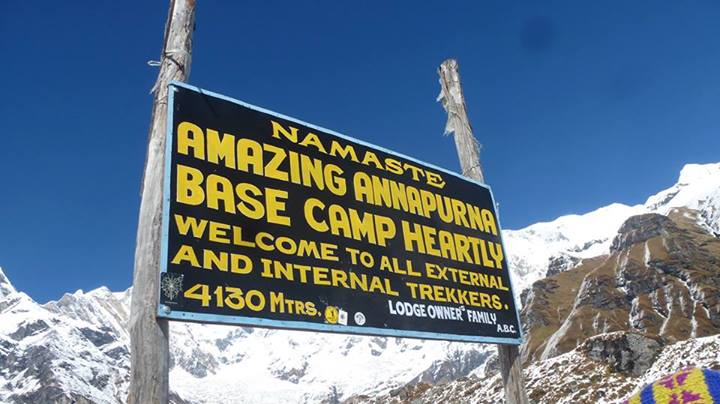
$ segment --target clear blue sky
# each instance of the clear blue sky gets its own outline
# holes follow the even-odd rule
[[[453,170],[458,167],[452,139],[441,136],[446,116],[435,100],[438,90],[436,68],[446,57],[458,58],[471,121],[482,144],[486,176],[500,203],[504,227],[517,228],[569,213],[582,213],[612,202],[637,203],[674,182],[684,162],[720,162],[720,5],[719,1],[692,1],[372,2],[353,3],[333,1],[293,2],[199,1],[191,83],[351,135]],[[18,287],[40,301],[58,298],[65,292],[105,285],[120,291],[131,284],[135,230],[151,103],[150,91],[157,72],[145,62],[159,56],[167,5],[164,1],[28,2],[11,0],[0,3],[0,78],[4,95],[0,99],[0,265]]]

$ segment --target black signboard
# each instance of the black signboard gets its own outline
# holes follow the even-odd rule
[[[521,335],[507,262],[492,194],[488,187],[448,171],[325,129],[185,84],[170,85],[163,222],[162,266],[159,316],[179,320],[359,334],[519,344]]]

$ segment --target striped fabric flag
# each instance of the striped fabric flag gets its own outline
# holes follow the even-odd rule
[[[720,372],[708,369],[693,368],[695,369],[686,369],[664,377],[645,387],[625,402],[625,404],[720,404]]]

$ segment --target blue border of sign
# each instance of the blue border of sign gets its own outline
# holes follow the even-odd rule
[[[520,326],[518,338],[504,338],[438,333],[418,331],[406,331],[369,327],[335,325],[297,321],[272,320],[252,317],[205,314],[181,311],[163,312],[162,307],[158,302],[157,317],[183,321],[250,326],[308,331],[318,331],[335,333],[428,339],[454,341],[518,345],[523,342],[523,332]],[[485,188],[489,191],[493,205],[497,207],[492,190],[488,185],[451,171],[387,149],[316,125],[226,96],[173,80],[168,86],[167,120],[163,188],[161,255],[160,259],[161,273],[167,273],[169,224],[170,187],[165,185],[170,184],[173,125],[174,88],[179,87],[231,102],[241,106],[299,124],[368,147],[393,155],[459,178]],[[508,275],[515,305],[516,317],[520,320],[517,302],[515,298],[511,272]],[[501,242],[507,256],[507,249],[500,231]],[[496,219],[501,230],[499,215],[496,208]]]

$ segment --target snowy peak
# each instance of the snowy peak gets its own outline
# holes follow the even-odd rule
[[[121,293],[114,293],[104,286],[85,293],[81,289],[72,294],[65,294],[60,300],[47,302],[42,307],[57,314],[89,323],[100,329],[110,330],[117,335],[126,335],[126,322],[129,317],[130,289]]]
[[[698,211],[698,223],[705,231],[720,237],[720,162],[709,164],[688,164],[681,170],[678,183],[652,196],[642,205],[631,206],[615,203],[581,215],[570,215],[562,216],[550,222],[541,222],[519,230],[504,230],[503,234],[509,258],[510,266],[513,271],[515,290],[519,293],[550,272],[554,272],[553,263],[558,262],[564,263],[571,262],[578,264],[583,260],[609,253],[611,243],[621,225],[632,216],[648,213],[669,215],[674,208],[688,208]],[[565,265],[563,269],[573,267]]]
[[[631,206],[615,203],[582,215],[571,215],[563,216],[551,222],[541,222],[519,230],[505,230],[503,234],[507,247],[517,293],[529,287],[533,282],[546,276],[550,263],[560,258],[571,257],[574,262],[608,253],[611,242],[619,228],[628,217],[647,212],[642,205]]]
[[[649,198],[644,206],[650,211],[667,215],[673,208],[685,207],[699,211],[701,224],[708,230],[716,235],[720,234],[720,162],[710,164],[688,164],[682,169],[677,183],[671,187]]]
[[[720,186],[720,163],[714,163],[710,164],[688,164],[684,166],[680,173],[679,179],[675,185],[650,197],[644,205],[651,210],[666,210],[675,207],[687,207],[692,208],[699,205],[704,201],[715,199],[718,195],[718,189]]]
[[[4,298],[4,297],[16,292],[15,288],[13,286],[2,270],[2,267],[0,267],[0,298]]]
[[[710,164],[686,164],[681,171],[678,183],[680,185],[687,185],[715,179],[720,175],[720,163],[712,163]]]

